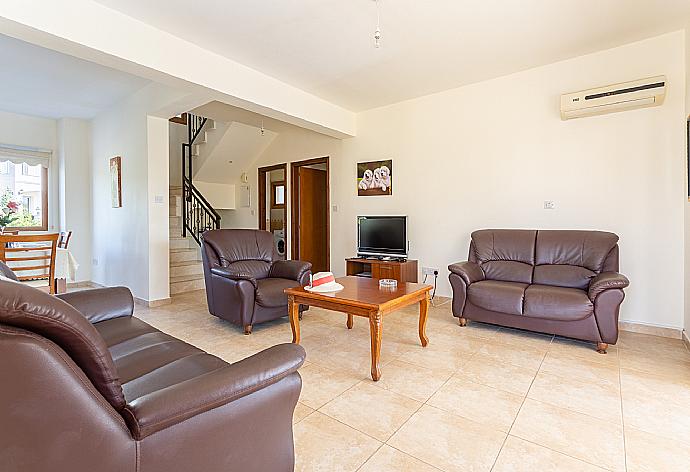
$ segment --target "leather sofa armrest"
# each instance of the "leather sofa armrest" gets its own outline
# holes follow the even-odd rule
[[[244,273],[233,271],[231,269],[223,267],[215,266],[210,269],[211,273],[218,276],[238,281],[242,280],[246,280],[252,283],[256,289],[257,283],[255,277],[248,273]]]
[[[622,274],[615,272],[602,272],[593,278],[590,282],[588,293],[590,300],[593,300],[602,292],[609,289],[621,289],[626,288],[629,284],[629,280]]]
[[[7,266],[4,262],[0,261],[0,276],[2,276],[10,280],[17,281],[18,281],[18,279],[16,275],[9,266]]]
[[[130,290],[125,287],[107,287],[66,293],[57,295],[56,296],[71,305],[88,319],[92,324],[98,322],[121,317],[131,317],[134,311],[134,300]]]
[[[217,408],[276,383],[296,371],[304,362],[306,355],[305,350],[299,345],[290,343],[277,345],[237,362],[196,378],[151,393],[138,398],[127,405],[125,414],[136,439],[138,440],[207,411]]]
[[[482,269],[476,262],[465,261],[452,264],[448,266],[448,270],[452,273],[459,275],[462,278],[466,285],[483,280],[485,277]]]
[[[308,277],[312,267],[312,263],[296,260],[280,260],[273,263],[270,270],[269,277],[283,278],[302,282],[304,277]]]

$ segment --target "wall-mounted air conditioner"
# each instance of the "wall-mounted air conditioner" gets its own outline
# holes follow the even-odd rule
[[[615,112],[645,107],[657,106],[663,103],[665,96],[667,83],[664,75],[627,82],[576,92],[561,95],[561,118],[565,120],[569,119]]]

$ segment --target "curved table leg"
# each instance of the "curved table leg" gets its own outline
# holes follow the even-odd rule
[[[382,331],[382,317],[380,313],[375,313],[370,315],[369,319],[370,323],[371,347],[371,376],[374,381],[378,381],[381,377],[380,362]]]
[[[288,298],[288,306],[289,318],[293,335],[292,343],[300,344],[300,328],[299,303],[295,303],[293,296],[289,295]]]
[[[428,338],[426,334],[426,326],[429,307],[430,301],[428,291],[425,295],[424,299],[419,302],[420,307],[419,328],[419,335],[422,346],[425,347],[428,345]]]
[[[353,327],[353,315],[348,313],[347,316],[347,327],[348,329],[352,329]]]

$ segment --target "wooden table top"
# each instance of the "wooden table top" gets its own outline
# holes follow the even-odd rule
[[[321,300],[357,306],[365,306],[370,308],[379,309],[388,304],[405,298],[418,296],[422,293],[430,291],[433,287],[427,284],[413,283],[398,283],[397,287],[393,289],[380,288],[378,279],[354,276],[348,276],[335,279],[337,282],[344,286],[344,289],[337,292],[323,293],[308,292],[303,286],[285,289],[286,294],[305,299]]]

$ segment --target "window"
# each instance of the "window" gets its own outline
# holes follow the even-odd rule
[[[18,203],[18,209],[13,214],[14,219],[7,228],[23,230],[47,230],[47,217],[48,213],[47,202],[47,191],[48,169],[40,165],[30,165],[26,163],[16,164],[5,162],[7,166],[7,172],[0,172],[0,210],[5,212],[9,202]],[[0,171],[5,170],[5,166],[1,166]]]
[[[271,209],[277,209],[284,208],[285,202],[285,183],[282,181],[278,182],[272,182],[271,187],[272,187],[271,202]]]

